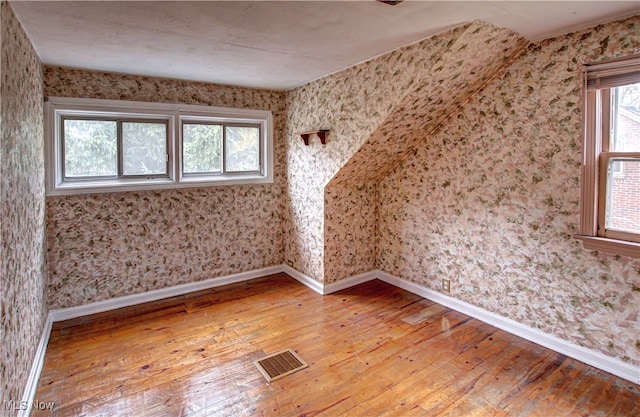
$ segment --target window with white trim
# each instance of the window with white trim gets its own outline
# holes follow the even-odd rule
[[[272,116],[270,111],[199,106],[89,99],[61,98],[48,98],[46,105],[46,179],[48,195],[54,195],[222,185],[273,183]]]
[[[586,66],[585,133],[584,159],[582,177],[581,216],[581,228],[579,237],[587,248],[634,257],[640,257],[640,57],[631,58]]]
[[[169,176],[168,161],[168,119],[147,120],[128,118],[107,118],[106,115],[61,116],[60,125],[62,176],[64,182],[137,177],[152,178]]]

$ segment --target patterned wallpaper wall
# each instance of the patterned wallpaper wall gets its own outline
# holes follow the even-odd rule
[[[293,261],[295,267],[315,279],[328,283],[372,269],[375,247],[374,209],[362,204],[376,200],[371,187],[363,186],[398,163],[425,131],[432,130],[455,108],[467,99],[510,60],[525,47],[526,41],[518,34],[480,22],[473,22],[304,86],[290,93],[288,130],[289,150],[289,175],[288,179],[291,227],[285,229],[295,231],[293,238],[287,239],[286,258]],[[313,147],[304,147],[295,132],[328,127],[332,132],[328,143],[325,147],[312,140]]]
[[[8,3],[3,1],[1,5],[2,57],[1,67],[2,81],[1,89],[2,103],[1,113],[2,127],[2,141],[0,151],[1,186],[0,199],[0,229],[2,234],[1,281],[1,316],[0,341],[2,359],[0,372],[2,389],[0,401],[21,401],[22,397],[47,315],[46,289],[44,176],[42,92],[42,69],[39,59],[25,33]]]
[[[430,38],[313,82],[289,92],[288,96],[287,141],[287,182],[285,228],[285,258],[293,262],[294,268],[321,282],[325,278],[324,263],[325,248],[324,231],[325,202],[324,189],[329,181],[372,134],[398,104],[406,93],[425,78],[432,63],[445,53],[448,44],[453,43],[465,28],[461,27]],[[311,138],[311,146],[305,146],[297,133],[321,128],[332,129],[327,145],[321,145],[316,137]],[[372,263],[366,260],[369,250],[359,251],[364,267]],[[364,225],[362,231],[369,230],[370,241],[376,240],[369,226]],[[338,250],[330,241],[327,245],[329,250]],[[344,247],[347,242],[341,241],[334,244]],[[362,196],[362,190],[355,190],[356,195]],[[335,193],[350,193],[341,189]],[[350,219],[357,220],[357,216],[350,215]]]
[[[52,197],[47,197],[47,220],[48,254],[50,267],[49,300],[52,308],[63,308],[145,291],[232,274],[283,263],[282,194],[285,177],[285,144],[283,137],[285,118],[285,93],[192,82],[92,72],[53,67],[44,67],[45,95],[210,105],[215,106],[271,110],[274,115],[274,144],[275,180],[273,185],[219,187]]]
[[[527,46],[528,41],[518,34],[510,30],[493,26],[483,22],[474,22],[459,30],[455,39],[449,41],[441,55],[431,56],[431,60],[422,62],[423,79],[415,82],[403,95],[400,102],[395,105],[385,119],[357,150],[330,181],[329,187],[339,187],[343,184],[352,184],[357,178],[375,178],[400,162],[424,136],[425,132],[431,132],[458,107],[481,88]]]
[[[335,281],[339,278],[346,278],[376,269],[376,256],[378,204],[378,191],[376,181],[368,181],[359,179],[354,186],[345,184],[341,187],[327,188],[325,192],[324,237],[324,282],[329,283]]]
[[[394,107],[385,120],[331,180],[325,190],[325,195],[334,194],[333,200],[325,199],[325,246],[334,241],[339,251],[330,257],[325,257],[325,270],[324,281],[329,283],[367,271],[369,257],[356,257],[357,262],[353,262],[353,249],[364,245],[375,249],[376,235],[352,234],[352,229],[375,230],[373,218],[361,216],[363,202],[350,198],[356,194],[353,184],[365,182],[373,183],[412,152],[416,145],[425,135],[434,130],[454,111],[480,89],[523,50],[528,42],[519,35],[509,30],[498,28],[482,22],[474,22],[463,29],[454,41],[448,43],[445,52],[432,63],[425,78],[406,92],[400,103]],[[344,216],[343,209],[348,209],[352,216]],[[331,205],[330,201],[341,201],[341,205]],[[350,222],[342,224],[338,221],[347,218]],[[354,270],[353,265],[358,265],[361,270]]]
[[[640,16],[532,44],[511,67],[456,113],[435,134],[425,135],[422,146],[379,182],[378,267],[383,271],[439,291],[441,278],[451,279],[452,296],[588,348],[640,365],[640,259],[632,259],[584,250],[579,241],[573,238],[579,223],[579,190],[582,150],[582,90],[580,69],[583,63],[640,53]]]

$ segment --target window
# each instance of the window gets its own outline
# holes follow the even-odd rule
[[[85,99],[49,98],[46,107],[46,178],[48,195],[53,195],[219,185],[272,183],[272,115],[268,111],[165,104]]]
[[[63,163],[63,181],[68,182],[107,178],[123,178],[137,176],[150,177],[168,177],[168,160],[167,156],[168,124],[166,120],[152,121],[136,121],[124,119],[107,120],[89,117],[62,117],[61,132]]]
[[[640,58],[634,58],[586,66],[585,134],[584,160],[582,176],[581,229],[579,237],[587,248],[640,258]]]
[[[182,120],[183,155],[183,175],[214,175],[228,173],[260,173],[260,143],[261,129],[260,125],[215,124],[202,121]]]

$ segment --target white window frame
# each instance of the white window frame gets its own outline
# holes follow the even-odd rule
[[[242,109],[189,105],[77,98],[48,97],[45,106],[45,169],[46,195],[62,195],[184,188],[192,187],[267,184],[273,183],[273,117],[271,112],[266,110]],[[116,178],[74,181],[65,181],[63,177],[63,141],[61,124],[64,116],[81,117],[100,117],[101,115],[120,118],[165,120],[168,125],[168,176],[159,178]],[[260,172],[224,173],[213,175],[183,175],[182,170],[182,120],[189,121],[204,121],[225,124],[260,125]]]
[[[640,258],[640,245],[637,234],[633,234],[606,230],[605,225],[606,183],[609,158],[624,157],[636,158],[640,156],[639,152],[611,152],[609,146],[610,118],[611,114],[610,89],[617,86],[636,82],[640,73],[640,56],[585,66],[584,152],[582,169],[580,230],[576,238],[582,240],[584,248],[636,258]]]

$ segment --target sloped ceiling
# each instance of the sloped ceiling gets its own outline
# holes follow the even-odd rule
[[[385,120],[341,169],[328,184],[330,188],[374,178],[393,168],[414,146],[432,131],[459,106],[482,88],[488,81],[525,48],[529,42],[517,33],[482,22],[472,22],[449,47],[447,52],[434,63],[424,79],[408,92],[399,105],[395,107]]]

